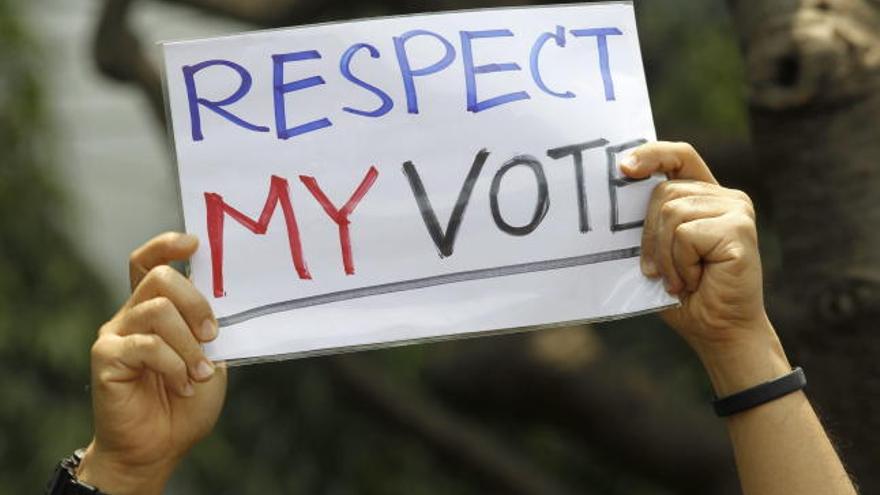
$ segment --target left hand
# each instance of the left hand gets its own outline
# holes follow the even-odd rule
[[[151,240],[133,253],[130,260],[132,295],[115,316],[102,327],[92,349],[92,392],[95,427],[94,439],[87,449],[77,475],[79,479],[113,495],[138,494],[159,494],[179,461],[193,445],[210,432],[216,422],[224,400],[226,385],[226,369],[206,360],[199,344],[215,339],[217,324],[208,302],[183,275],[167,265],[170,261],[187,259],[195,252],[198,242],[193,236],[167,232]]]

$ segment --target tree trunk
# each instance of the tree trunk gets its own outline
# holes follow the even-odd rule
[[[781,264],[772,277],[768,300],[777,326],[794,362],[805,367],[810,381],[810,395],[843,454],[844,460],[866,493],[880,493],[880,471],[872,469],[880,458],[880,343],[877,332],[880,309],[880,91],[880,2],[876,0],[769,0],[759,2],[729,0],[747,63],[753,137],[774,230],[779,237]]]

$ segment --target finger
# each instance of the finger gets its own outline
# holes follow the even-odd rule
[[[190,281],[177,271],[166,265],[154,267],[137,287],[127,303],[128,307],[133,307],[145,301],[158,297],[163,297],[169,299],[180,313],[195,336],[202,342],[213,340],[217,333],[217,324],[209,303]]]
[[[677,294],[686,288],[686,279],[685,275],[689,275],[690,265],[680,266],[674,256],[674,237],[679,226],[683,223],[702,218],[709,218],[721,216],[730,211],[737,211],[740,207],[739,201],[728,197],[713,195],[702,195],[698,196],[686,196],[665,202],[660,208],[656,231],[654,259],[660,273],[666,282],[666,286],[670,293]]]
[[[659,184],[654,188],[645,217],[642,234],[642,245],[641,264],[643,273],[647,276],[652,278],[660,275],[655,258],[655,249],[657,233],[657,227],[659,223],[661,209],[666,202],[689,196],[720,196],[743,201],[751,205],[749,197],[740,191],[724,188],[720,186],[697,181],[681,180],[669,180]]]
[[[713,184],[718,183],[701,157],[690,144],[677,142],[653,142],[645,144],[633,149],[620,163],[621,170],[628,176],[634,178],[645,178],[656,172],[665,173],[669,179],[680,179],[701,181]]]
[[[703,243],[701,222],[699,220],[680,224],[675,230],[672,251],[672,255],[678,271],[684,283],[685,290],[692,293],[697,291],[702,276],[703,268],[702,260],[696,247],[698,243]]]
[[[702,272],[708,265],[726,263],[739,263],[744,266],[749,264],[749,253],[757,253],[757,235],[753,218],[741,211],[729,211],[719,217],[701,218],[681,224],[676,228],[674,254],[677,264],[681,265],[686,279],[693,279],[696,271],[696,265],[699,265],[700,275],[695,281],[691,280],[693,291],[697,289]]]
[[[141,303],[127,311],[120,327],[119,335],[125,335],[139,333],[154,333],[162,338],[185,362],[190,376],[197,381],[204,381],[210,378],[214,371],[214,366],[205,357],[202,349],[181,314],[170,300],[164,297],[157,297]]]
[[[195,390],[189,379],[185,362],[159,335],[138,333],[125,336],[114,335],[106,336],[98,340],[93,348],[93,362],[106,369],[104,363],[120,363],[126,368],[138,372],[149,370],[161,375],[166,383],[167,388],[181,396],[188,397],[194,394]],[[109,373],[98,373],[98,379],[106,381],[114,381],[118,380]],[[118,377],[121,382],[129,378],[125,377]]]
[[[167,264],[173,261],[186,260],[195,252],[198,246],[198,238],[191,235],[174,232],[166,232],[153,238],[132,252],[129,262],[130,280],[131,289],[133,292],[135,288],[151,269],[157,266]]]

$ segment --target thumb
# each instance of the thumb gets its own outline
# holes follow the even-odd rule
[[[705,162],[691,145],[687,143],[660,142],[647,143],[632,150],[629,155],[622,160],[620,164],[621,171],[628,176],[636,179],[645,178],[656,172],[664,172],[669,179],[680,180],[691,180],[718,184]]]

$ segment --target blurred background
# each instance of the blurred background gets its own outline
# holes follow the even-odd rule
[[[227,403],[215,433],[195,449],[173,478],[167,493],[447,494],[737,494],[732,457],[723,426],[710,412],[711,389],[692,353],[653,315],[618,322],[242,367],[232,370]],[[58,460],[91,439],[88,352],[97,329],[128,296],[127,260],[129,252],[154,234],[181,226],[162,105],[156,41],[367,16],[530,3],[522,1],[398,0],[0,0],[0,493],[35,493],[43,488]],[[880,334],[880,48],[880,3],[876,0],[768,0],[761,2],[709,0],[636,1],[642,48],[659,137],[695,143],[724,184],[749,191],[759,208],[768,305],[792,361],[808,371],[811,397],[865,493],[880,493]]]

